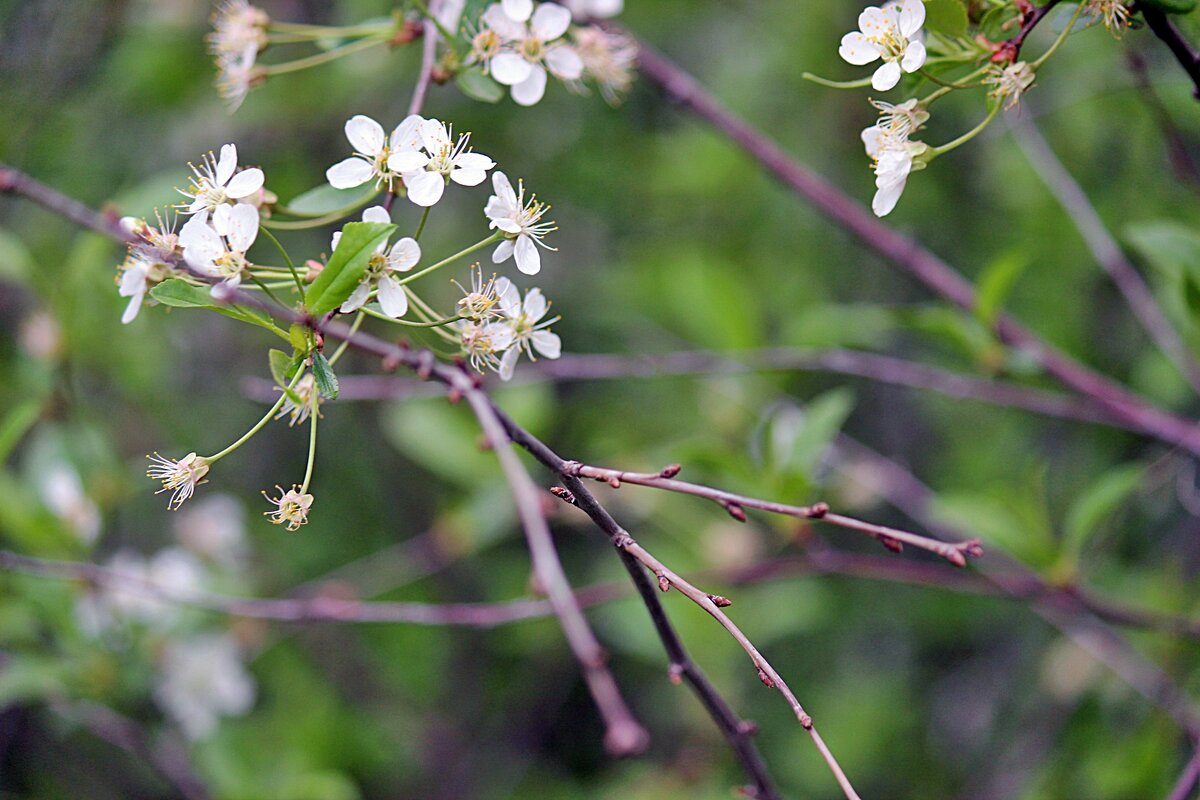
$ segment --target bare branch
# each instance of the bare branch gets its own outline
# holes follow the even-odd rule
[[[1169,18],[1166,13],[1159,9],[1139,4],[1142,15],[1148,26],[1155,35],[1164,42],[1195,85],[1193,95],[1200,100],[1200,53],[1183,35]]]
[[[1015,139],[1038,175],[1065,210],[1099,265],[1108,274],[1147,333],[1196,391],[1200,394],[1200,367],[1157,303],[1151,291],[1134,266],[1126,257],[1084,192],[1054,153],[1032,121],[1018,122],[1012,114],[1008,118]]]

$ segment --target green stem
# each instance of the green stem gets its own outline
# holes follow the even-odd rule
[[[424,228],[430,212],[431,208],[427,206],[424,210],[413,238],[415,240],[419,240]]]
[[[270,228],[281,230],[301,230],[323,226],[341,219],[371,201],[378,195],[378,190],[376,192],[361,199],[355,205],[327,213],[319,217],[301,220],[263,220],[259,229]]]
[[[284,392],[269,411],[245,434],[232,444],[213,456],[204,457],[206,461],[212,464],[236,450],[261,430],[278,412],[287,398],[287,392]],[[287,389],[293,390],[304,373],[304,369],[298,369]],[[318,393],[314,391],[314,396]]]
[[[297,272],[293,261],[285,249],[276,237],[268,230],[260,225],[260,230],[275,246],[279,250],[292,277],[295,282],[297,288],[302,296],[304,293],[304,287],[300,277]]]
[[[422,318],[427,324],[438,320],[438,315],[417,293],[406,287],[405,291],[409,296],[411,304],[415,310],[418,316]],[[452,343],[457,344],[459,339],[447,332],[441,327],[433,327],[427,329],[439,336],[443,339]]]
[[[387,41],[390,36],[372,36],[335,49],[292,61],[278,64],[262,65],[263,73],[267,76],[279,75],[298,71],[323,64],[353,53],[362,51]]]
[[[929,160],[952,150],[971,140],[989,125],[1001,110],[1001,103],[996,103],[985,118],[974,128],[952,141],[937,147],[930,147],[927,152],[927,159]]]
[[[357,314],[350,327],[348,336],[344,338],[332,356],[328,360],[331,367],[336,363],[349,346],[350,339],[357,331],[365,318],[366,309],[362,309]]]
[[[831,88],[842,89],[848,89],[863,88],[871,85],[872,79],[871,77],[850,81],[836,81],[824,78],[808,72],[804,72],[801,77],[806,80]]]
[[[401,319],[392,318],[371,309],[364,308],[361,312],[375,318],[399,325],[418,328],[438,328],[460,320],[465,319],[465,317],[457,316],[441,319],[435,319],[429,322],[413,322]]]
[[[963,77],[958,87],[949,84],[943,83],[942,87],[936,90],[919,102],[919,105],[926,108],[934,101],[952,91],[956,88],[967,88],[962,86],[962,84],[972,80],[988,71],[988,67],[985,66],[974,71]]]
[[[425,269],[415,273],[401,280],[395,281],[401,286],[409,283],[480,249],[502,238],[503,232],[497,232],[461,251],[444,259]]]
[[[307,493],[312,477],[315,461],[319,412],[319,402],[320,392],[314,387],[311,396],[311,407],[310,418],[311,422],[309,446],[306,469],[302,486],[299,493],[303,495]]]
[[[276,297],[271,290],[271,287],[261,281],[257,276],[250,274],[250,280],[265,293],[267,297],[280,306],[284,308],[288,307]]]
[[[1035,71],[1049,58],[1053,55],[1066,39],[1073,31],[1076,22],[1080,16],[1084,7],[1084,3],[1080,2],[1076,7],[1075,11],[1067,24],[1048,50],[1044,53],[1036,60],[1029,65]]]
[[[370,25],[342,26],[328,26],[272,21],[268,27],[268,31],[298,35],[308,36],[312,38],[326,38],[390,33],[396,30],[396,22],[390,22],[386,26],[378,23]]]

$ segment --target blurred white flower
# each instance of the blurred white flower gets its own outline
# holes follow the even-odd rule
[[[584,21],[595,18],[610,18],[619,15],[623,10],[624,0],[563,0],[563,4],[569,9],[576,20]]]
[[[239,200],[250,197],[263,188],[265,178],[262,169],[248,168],[237,172],[237,152],[235,144],[227,144],[221,147],[219,160],[210,152],[204,156],[200,166],[190,165],[194,173],[188,190],[179,190],[186,196],[192,198],[192,202],[183,207],[186,213],[211,218],[213,228],[222,236],[228,234],[232,210]]]
[[[266,29],[270,23],[270,19],[266,12],[252,5],[246,0],[224,0],[218,6],[212,17],[213,30],[206,37],[210,52],[217,60],[233,57],[240,57],[247,49],[252,47],[255,53],[268,45]]]
[[[577,27],[572,34],[575,49],[580,57],[584,67],[583,76],[595,82],[605,100],[611,105],[617,105],[632,85],[636,66],[637,48],[633,39],[619,31],[608,31],[596,26]],[[579,91],[587,91],[581,79],[567,83],[570,88]]]
[[[1106,28],[1114,37],[1119,39],[1128,28],[1131,14],[1130,4],[1125,3],[1118,0],[1088,0],[1083,10],[1084,13],[1094,18],[1101,18]]]
[[[408,300],[404,289],[390,273],[409,271],[418,263],[421,255],[419,244],[410,237],[403,237],[389,247],[386,241],[380,243],[371,257],[362,281],[340,308],[341,313],[350,313],[359,309],[368,301],[373,287],[378,289],[377,298],[384,313],[394,319],[404,316],[408,309]],[[363,222],[391,223],[390,213],[381,206],[372,206],[364,211],[362,218]],[[340,231],[334,233],[331,242],[331,250],[335,250],[342,236]]]
[[[215,730],[221,717],[243,715],[253,706],[256,692],[254,681],[243,665],[242,655],[236,641],[228,634],[211,634],[187,640],[169,642],[164,650],[154,694],[157,703],[180,727],[188,738],[194,740],[205,738]]]
[[[165,222],[159,214],[157,226],[150,226],[145,220],[128,217],[122,219],[120,224],[139,239],[129,244],[129,255],[119,267],[118,296],[130,298],[121,320],[124,325],[130,323],[137,315],[149,289],[171,276],[176,271],[173,263],[179,252],[179,238],[174,229],[177,217],[169,216]]]
[[[266,72],[256,67],[257,47],[249,44],[241,54],[219,57],[216,62],[217,74],[215,84],[219,95],[228,104],[230,112],[236,111],[252,88],[265,80]]]
[[[924,44],[916,38],[925,20],[925,8],[922,0],[903,0],[903,2],[877,7],[868,7],[860,14],[858,22],[860,30],[846,34],[841,41],[839,53],[844,60],[855,65],[865,65],[881,58],[884,62],[873,75],[872,86],[877,91],[888,91],[899,82],[902,72],[915,72],[925,63],[926,51]]]
[[[915,165],[914,158],[928,150],[924,143],[909,140],[910,135],[920,129],[930,116],[914,98],[899,105],[894,105],[878,101],[871,102],[881,113],[878,121],[875,125],[863,130],[861,135],[867,154],[873,161],[877,190],[872,202],[872,209],[877,216],[883,217],[894,209],[905,187],[907,179]]]
[[[246,534],[246,514],[241,503],[231,495],[218,493],[202,498],[181,511],[174,519],[175,538],[189,551],[209,561],[228,569],[234,569],[245,565],[249,552]]]
[[[393,153],[386,162],[391,171],[402,174],[409,200],[420,207],[431,207],[440,200],[449,180],[464,186],[475,186],[485,181],[487,171],[495,167],[495,162],[485,155],[471,151],[469,144],[470,134],[461,134],[455,142],[450,129],[442,122],[435,119],[422,119],[416,128],[420,139],[420,149],[412,148]]]
[[[43,502],[50,511],[67,525],[81,542],[86,545],[92,544],[100,533],[101,519],[98,507],[86,494],[79,476],[75,469],[65,461],[53,461],[39,476],[38,489]]]
[[[227,225],[227,235],[221,235],[205,221],[202,215],[193,216],[182,228],[179,237],[185,259],[192,268],[208,276],[222,279],[221,286],[236,288],[240,283],[244,272],[250,265],[245,253],[254,242],[259,230],[259,211],[249,204],[238,204],[231,212]],[[218,292],[215,285],[212,291]]]
[[[348,140],[355,149],[354,155],[330,167],[326,172],[327,179],[334,188],[345,189],[357,187],[373,179],[377,188],[386,184],[389,191],[393,188],[394,181],[400,177],[398,172],[387,165],[392,154],[417,149],[421,143],[417,127],[424,121],[419,115],[410,115],[387,136],[378,122],[364,115],[356,115],[346,122],[345,131]]]
[[[549,309],[549,304],[538,287],[528,291],[522,303],[516,287],[505,278],[498,278],[497,283],[497,293],[500,299],[500,307],[503,318],[500,323],[493,323],[507,328],[511,338],[511,342],[502,356],[499,373],[503,380],[511,379],[521,352],[526,352],[531,360],[536,360],[534,353],[550,359],[558,359],[561,353],[561,342],[559,337],[548,330],[549,326],[558,321],[558,317],[542,321]]]
[[[311,372],[301,377],[291,391],[299,401],[295,400],[290,396],[285,395],[283,404],[274,419],[279,419],[289,415],[289,428],[304,422],[310,417],[312,410],[312,393],[317,391],[314,377]],[[318,396],[318,407],[323,400]]]
[[[120,624],[135,622],[160,630],[168,629],[179,619],[181,606],[157,596],[156,591],[160,589],[172,596],[186,597],[205,589],[206,577],[203,567],[192,554],[176,547],[161,550],[149,561],[137,552],[123,548],[114,553],[104,566],[117,577],[84,595],[76,606],[77,622],[86,634],[95,637]]]
[[[36,359],[46,361],[55,361],[62,355],[63,340],[61,327],[53,314],[43,310],[39,310],[32,313],[23,320],[19,328],[18,339],[23,350],[30,356]]]
[[[549,250],[556,249],[542,243],[542,237],[558,228],[551,222],[540,222],[542,217],[551,207],[538,201],[535,194],[525,203],[523,182],[519,180],[519,193],[515,191],[506,175],[498,171],[493,176],[493,186],[495,194],[490,197],[485,207],[485,214],[490,220],[489,228],[503,231],[507,236],[497,247],[492,256],[493,263],[499,264],[514,256],[518,269],[525,274],[538,274],[541,266],[537,244]]]
[[[209,464],[206,459],[193,452],[176,461],[166,458],[157,453],[147,457],[150,462],[146,472],[147,477],[162,482],[162,488],[155,493],[172,492],[168,505],[169,509],[176,510],[193,495],[196,487],[202,483],[209,470]]]
[[[988,94],[998,102],[1004,102],[1004,110],[1010,110],[1017,106],[1022,95],[1032,86],[1036,79],[1036,75],[1033,69],[1024,61],[1019,61],[1001,69],[995,66],[985,79],[986,83],[994,87]]]
[[[504,39],[505,49],[491,60],[491,74],[499,83],[510,86],[513,100],[524,107],[538,103],[544,94],[547,78],[547,70],[563,81],[578,80],[583,72],[583,62],[572,46],[561,40],[571,24],[571,13],[564,7],[555,3],[543,3],[537,7],[528,21],[513,21],[499,4],[494,4],[485,11],[484,22]]]

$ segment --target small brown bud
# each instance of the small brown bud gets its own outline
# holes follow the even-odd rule
[[[668,479],[673,478],[679,474],[682,468],[681,464],[676,463],[669,465],[661,470],[659,474],[660,478]]]
[[[759,731],[759,727],[756,722],[749,720],[744,720],[740,722],[738,729],[739,733],[749,736],[753,736],[757,735]]]
[[[679,685],[682,683],[683,669],[682,665],[676,664],[671,664],[668,673],[668,680],[674,685]]]
[[[619,477],[615,474],[607,477],[607,482],[611,487],[615,489],[619,489],[621,485],[621,481]]]
[[[885,535],[880,535],[878,541],[888,550],[895,553],[899,553],[903,552],[903,544],[898,540]],[[957,550],[953,552],[957,554]]]
[[[747,516],[743,508],[738,504],[731,502],[726,502],[724,506],[729,515],[736,520],[743,523],[747,521]]]
[[[462,391],[455,387],[448,390],[447,394],[447,398],[450,404],[457,405],[462,399]]]
[[[671,584],[669,578],[663,573],[658,573],[658,585],[661,592],[665,593],[669,591]]]
[[[775,688],[776,685],[773,679],[760,667],[758,670],[758,676],[762,683],[769,688]]]
[[[830,509],[828,503],[821,501],[810,506],[808,516],[813,519],[820,519],[825,517],[829,513]]]
[[[724,596],[712,594],[708,594],[708,598],[716,607],[727,607],[732,605],[732,601]]]

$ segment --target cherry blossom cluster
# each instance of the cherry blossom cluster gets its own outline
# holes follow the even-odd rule
[[[863,66],[881,62],[868,79],[835,82],[807,74],[807,78],[834,88],[870,87],[876,92],[889,92],[901,86],[912,93],[930,85],[927,95],[895,103],[869,99],[881,116],[861,134],[874,173],[876,189],[871,208],[877,216],[888,215],[896,206],[911,173],[927,166],[933,159],[970,141],[992,122],[1000,110],[1013,110],[1035,83],[1037,71],[1075,29],[1077,20],[1100,21],[1117,37],[1129,25],[1132,5],[1116,0],[1092,0],[1061,10],[1060,34],[1036,60],[1026,61],[1020,57],[1025,38],[1046,14],[1031,3],[993,0],[976,3],[942,3],[944,17],[947,7],[958,7],[960,29],[928,29],[926,4],[921,0],[892,0],[878,7],[869,6],[858,16],[858,30],[843,35],[838,53],[850,65]],[[931,103],[953,91],[983,89],[987,115],[976,127],[944,145],[934,147],[912,138],[928,122]]]

